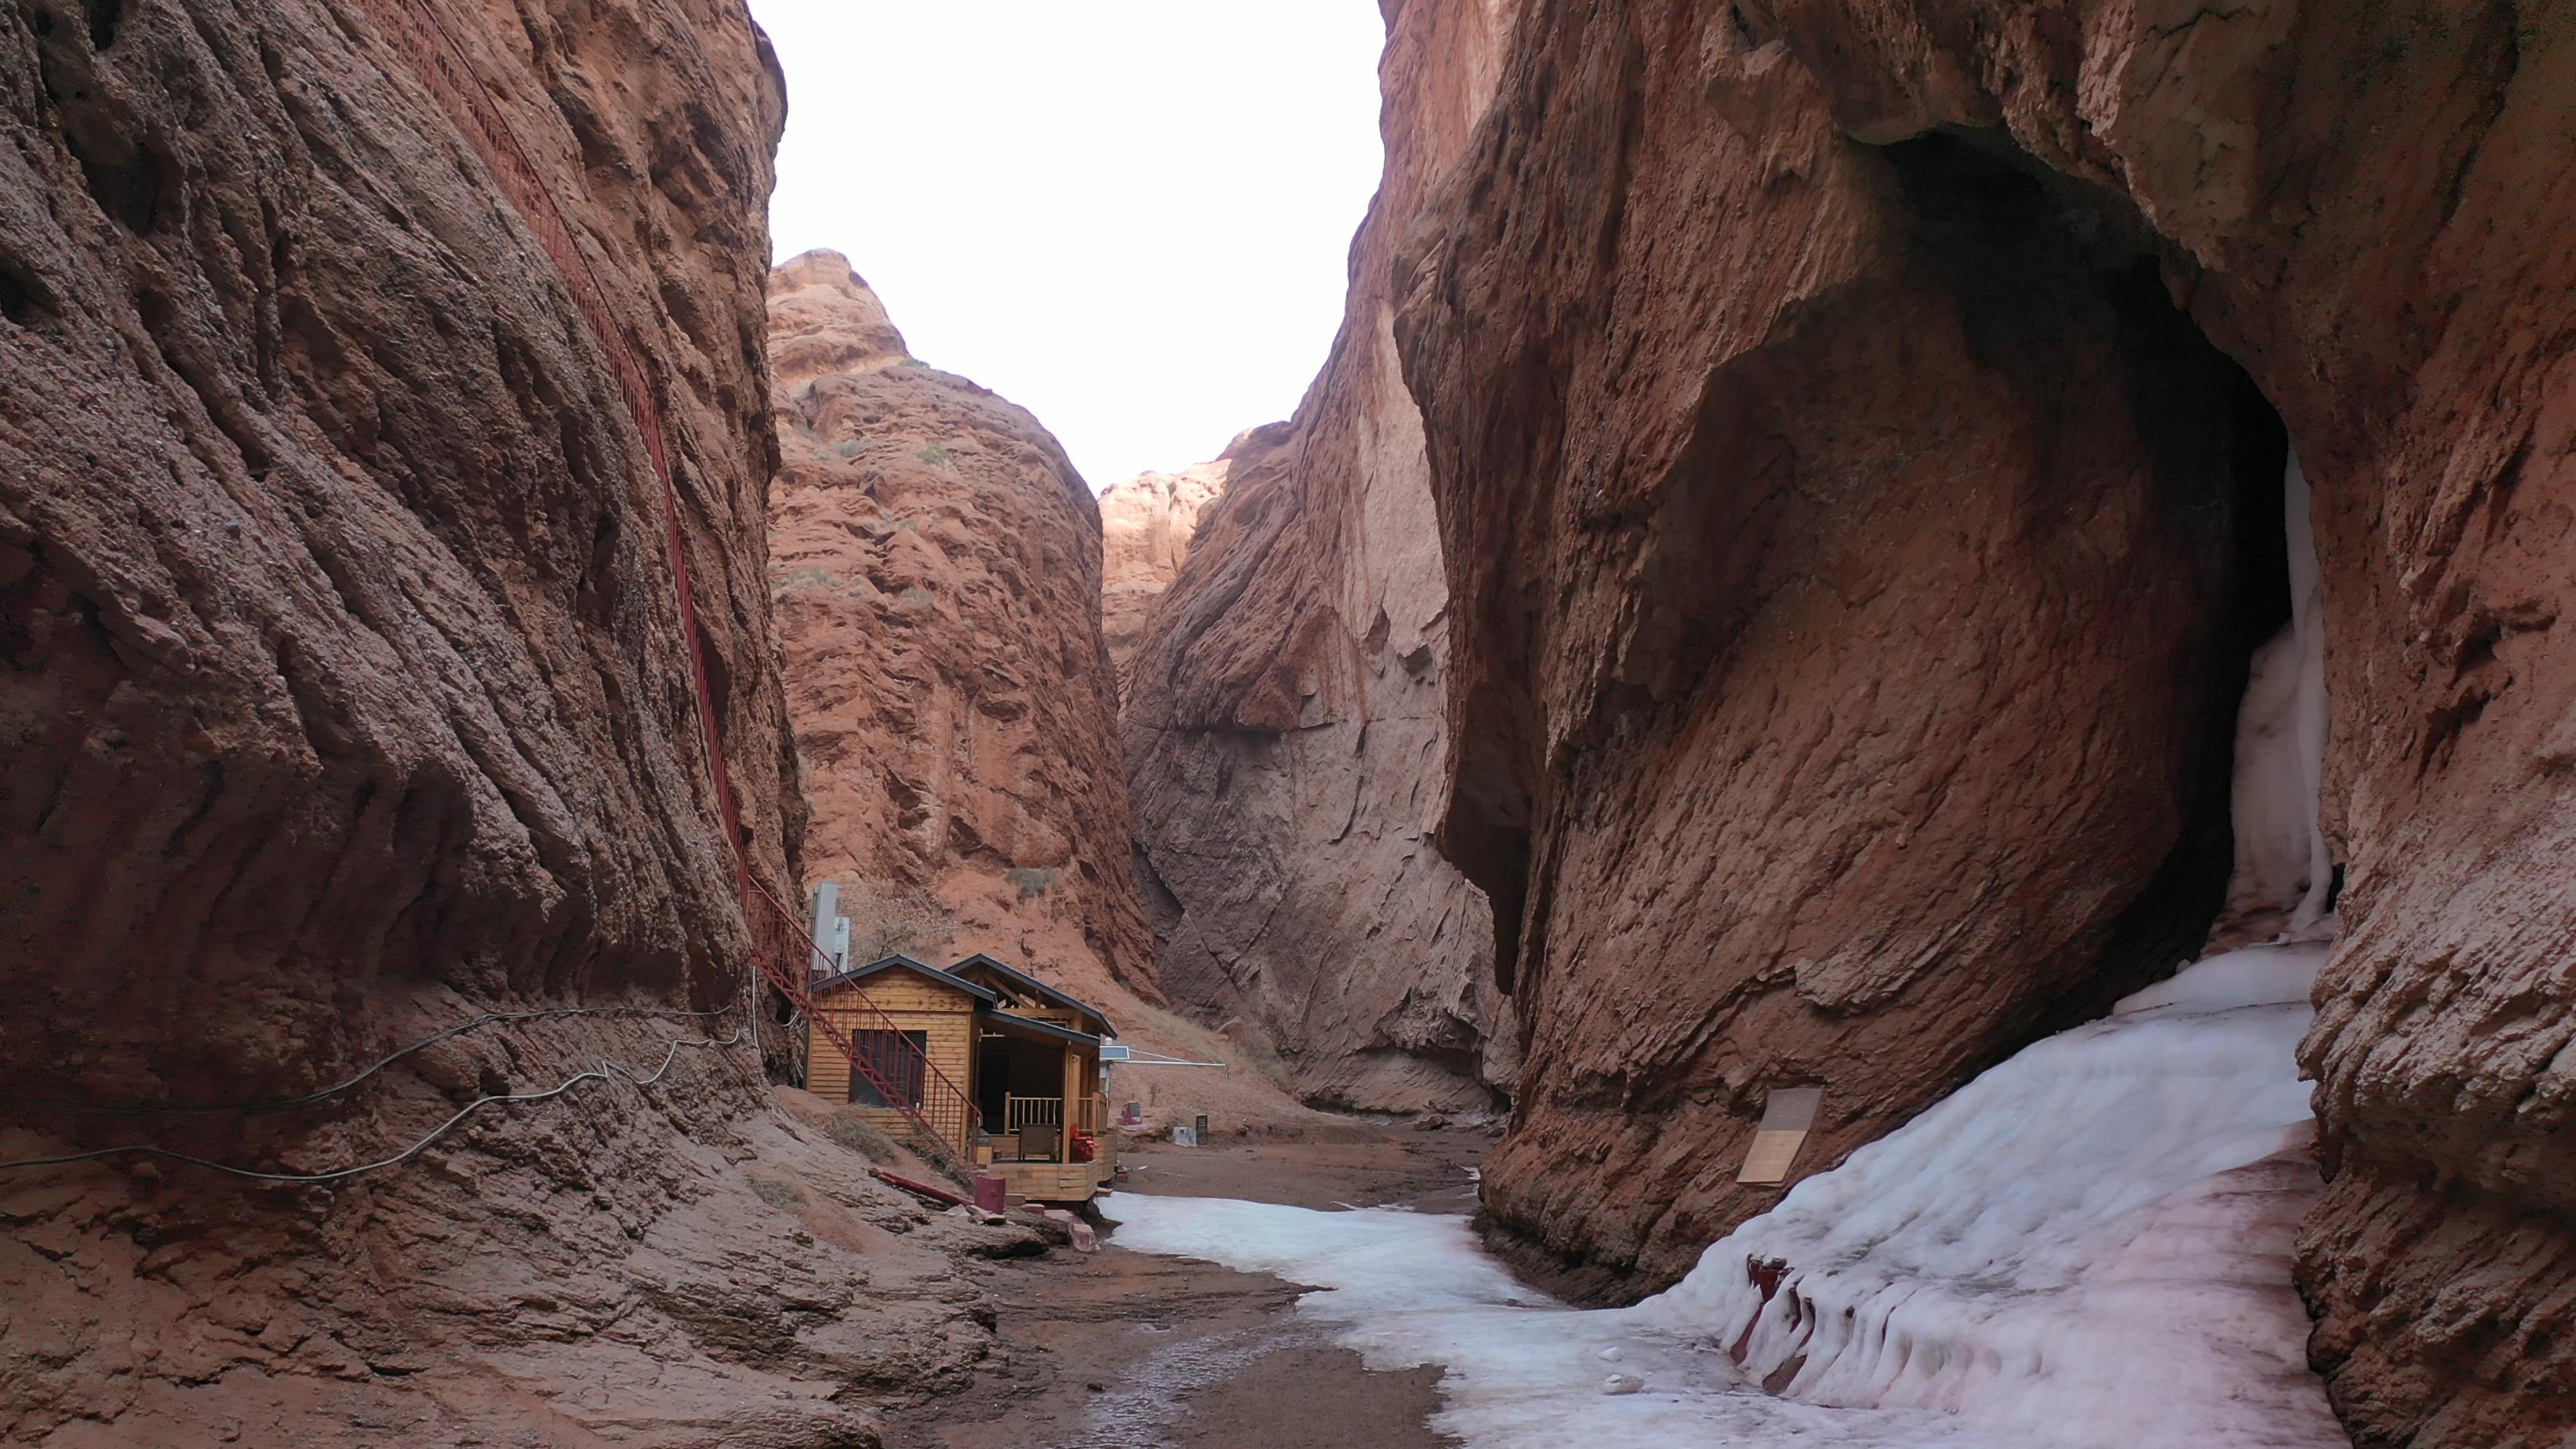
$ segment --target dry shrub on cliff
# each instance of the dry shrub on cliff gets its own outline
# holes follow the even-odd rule
[[[851,965],[861,965],[900,953],[936,965],[934,957],[943,952],[959,928],[947,908],[926,892],[882,881],[860,881],[846,888],[841,895],[841,909],[851,922]]]
[[[773,1208],[783,1211],[791,1211],[807,1200],[805,1192],[796,1184],[783,1179],[768,1177],[752,1177],[748,1180],[754,1195]]]

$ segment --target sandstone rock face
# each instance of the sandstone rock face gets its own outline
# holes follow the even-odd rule
[[[672,591],[661,501],[625,410],[560,276],[449,119],[356,8],[312,5],[36,7],[14,45],[1,359],[17,401],[0,447],[0,587],[5,589],[5,963],[31,1012],[0,1050],[0,1068],[79,1095],[135,1101],[237,1099],[296,1091],[368,1049],[390,993],[731,992],[741,940],[730,853],[714,818]],[[639,20],[627,6],[488,32],[469,9],[451,24],[587,245],[661,392],[732,767],[764,874],[786,879],[793,763],[771,660],[759,511],[766,468],[756,254],[780,97],[739,6],[708,1]],[[260,59],[290,53],[346,110]],[[702,25],[708,36],[646,64],[649,47]]]
[[[2309,1040],[2329,1187],[2308,1221],[2297,1274],[2320,1319],[2311,1349],[2356,1440],[2369,1445],[2556,1445],[2576,1426],[2576,1014],[2570,642],[2555,628],[2575,587],[2576,183],[2561,164],[2576,43],[2562,16],[2368,7],[1912,4],[1883,0],[1600,6],[1533,0],[1486,123],[1397,262],[1405,379],[1422,401],[1452,599],[1446,847],[1496,901],[1498,966],[1529,1043],[1513,1129],[1486,1176],[1494,1212],[1554,1248],[1670,1278],[1701,1243],[1771,1200],[1730,1180],[1768,1086],[1826,1088],[1810,1169],[1905,1118],[1970,1070],[2173,963],[2222,905],[2228,848],[2209,825],[2248,649],[2279,621],[2264,477],[2282,458],[2274,409],[2313,486],[2331,713],[2324,810],[2343,924]]]
[[[1485,1050],[1495,1037],[1485,902],[1430,842],[1442,812],[1447,604],[1416,411],[1393,358],[1388,260],[1426,189],[1464,145],[1490,93],[1513,4],[1495,0],[1417,0],[1387,7],[1390,37],[1382,70],[1389,169],[1353,248],[1353,286],[1333,353],[1291,423],[1253,430],[1233,448],[1226,497],[1204,516],[1187,561],[1155,609],[1129,670],[1122,723],[1140,866],[1166,991],[1203,1017],[1240,1018],[1276,1042],[1309,1098],[1375,1108],[1482,1107],[1510,1068]]]
[[[1103,536],[1102,629],[1112,660],[1122,679],[1142,642],[1153,607],[1178,574],[1189,549],[1199,515],[1224,494],[1231,455],[1167,474],[1149,472],[1105,490],[1099,497]]]
[[[0,1437],[14,1443],[305,1444],[851,1442],[869,1416],[789,1383],[928,1384],[986,1343],[971,1302],[937,1298],[944,1253],[886,1246],[912,1213],[811,1132],[767,1122],[758,1051],[740,1012],[746,942],[675,606],[664,500],[598,340],[524,212],[378,24],[425,12],[453,38],[455,74],[523,151],[660,405],[715,699],[755,870],[792,893],[800,819],[765,577],[764,207],[782,104],[774,65],[738,0],[514,7],[402,0],[30,3],[0,41],[0,379],[0,885],[0,1161],[151,1141],[226,1163],[314,1172],[391,1155],[482,1095],[565,1093],[480,1111],[405,1165],[328,1187],[264,1186],[141,1158],[0,1173]],[[313,1107],[129,1119],[31,1104],[28,1097],[146,1109],[266,1103],[341,1081],[394,1048],[488,1012],[578,1005],[634,1013],[483,1022]],[[745,1174],[797,1176],[813,1221],[767,1206]]]
[[[910,360],[877,301],[838,253],[808,252],[772,274],[775,405],[783,463],[771,493],[773,578],[793,716],[815,820],[808,857],[815,878],[927,890],[964,927],[953,952],[991,951],[1091,1000],[1112,986],[1156,999],[1150,938],[1127,863],[1127,807],[1115,736],[1115,679],[1100,632],[1101,522],[1095,499],[1054,438],[1027,413],[966,380]]]

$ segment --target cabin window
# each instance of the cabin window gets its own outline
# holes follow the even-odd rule
[[[928,1033],[919,1031],[861,1030],[851,1033],[862,1070],[853,1071],[850,1081],[850,1101],[861,1106],[920,1108],[921,1104]],[[899,1097],[899,1101],[887,1101],[877,1087],[879,1082]]]

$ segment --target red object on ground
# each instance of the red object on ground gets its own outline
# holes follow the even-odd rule
[[[980,1175],[974,1179],[975,1205],[987,1211],[1001,1212],[1006,1210],[1006,1180],[998,1176]]]
[[[1073,1248],[1084,1253],[1097,1252],[1099,1245],[1098,1236],[1089,1223],[1070,1211],[1054,1207],[1043,1209],[1046,1216],[1057,1221],[1066,1227],[1070,1234]]]
[[[880,1168],[870,1170],[876,1178],[900,1189],[951,1206],[974,1206],[967,1199],[953,1192],[888,1172]]]

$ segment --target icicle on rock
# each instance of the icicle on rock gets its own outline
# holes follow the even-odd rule
[[[2277,923],[2288,940],[2329,939],[2334,932],[2327,913],[2334,869],[2318,813],[2329,716],[2325,689],[2321,576],[2314,545],[2310,491],[2294,452],[2284,475],[2284,500],[2292,621],[2255,653],[2237,727],[2231,811],[2236,853],[2223,921]]]

